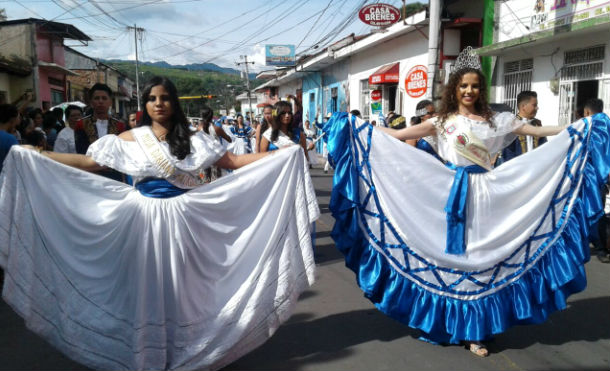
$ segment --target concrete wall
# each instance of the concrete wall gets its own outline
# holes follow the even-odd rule
[[[31,62],[32,52],[32,47],[30,37],[30,25],[26,24],[22,24],[18,25],[12,25],[0,27],[0,56],[7,57],[16,56]]]
[[[38,60],[51,63],[55,63],[61,66],[65,66],[65,62],[63,40],[62,38],[52,37],[54,36],[44,33],[37,33],[36,40],[36,45]]]

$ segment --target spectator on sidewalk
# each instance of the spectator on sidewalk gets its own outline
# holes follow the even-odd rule
[[[65,116],[67,124],[65,128],[61,130],[57,136],[54,147],[54,152],[67,153],[76,153],[75,141],[74,136],[74,128],[78,121],[82,119],[82,110],[79,106],[73,105],[69,105],[65,110]]]
[[[14,105],[6,104],[1,104],[0,107],[0,172],[2,169],[2,165],[12,146],[18,144],[16,137],[10,133],[14,131],[17,125],[20,121],[20,116],[18,110]]]

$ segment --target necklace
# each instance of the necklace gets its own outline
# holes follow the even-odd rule
[[[163,134],[158,136],[155,133],[156,138],[157,137],[158,141],[165,141],[167,133],[165,133]]]

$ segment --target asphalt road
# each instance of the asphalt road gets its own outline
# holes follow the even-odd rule
[[[224,371],[251,370],[348,370],[352,371],[389,370],[554,370],[610,370],[610,265],[600,263],[595,257],[587,264],[588,286],[585,291],[571,297],[568,309],[553,314],[545,324],[515,327],[497,336],[489,345],[491,355],[483,359],[477,358],[460,346],[436,346],[417,340],[418,333],[378,312],[357,287],[353,273],[345,267],[342,255],[335,250],[330,234],[333,223],[328,207],[332,178],[317,168],[311,172],[315,184],[322,215],[317,224],[316,258],[318,265],[317,282],[303,294],[292,318],[280,328],[267,343],[224,369]],[[0,305],[0,370],[84,370],[83,366],[72,362],[25,328],[22,320],[2,301]]]

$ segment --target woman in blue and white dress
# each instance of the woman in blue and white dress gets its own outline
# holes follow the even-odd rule
[[[0,265],[5,271],[3,297],[25,320],[28,327],[71,358],[96,369],[219,369],[260,345],[289,317],[300,293],[313,282],[315,265],[308,225],[320,214],[306,163],[298,150],[291,148],[269,154],[232,155],[204,132],[192,133],[181,109],[175,87],[167,78],[153,78],[143,92],[145,107],[142,125],[118,136],[108,134],[92,144],[86,155],[34,151],[17,146],[7,157],[0,180]],[[133,176],[136,188],[74,168],[89,170],[110,167]],[[212,165],[237,169],[230,175],[204,185],[204,170]],[[268,217],[260,218],[261,209]],[[270,196],[268,189],[278,190]]]
[[[293,118],[292,107],[289,102],[280,101],[275,104],[274,108],[272,124],[271,128],[267,129],[262,135],[260,147],[261,153],[272,151],[295,144],[299,144],[307,157],[306,139],[300,127],[293,127]]]
[[[242,114],[238,114],[236,118],[236,122],[231,128],[231,132],[237,139],[240,143],[239,144],[243,149],[233,151],[236,154],[252,153],[250,139],[255,133],[253,129],[245,124]]]
[[[379,310],[411,327],[421,330],[423,339],[437,343],[463,343],[475,355],[486,356],[489,352],[481,342],[513,325],[544,322],[551,312],[565,308],[567,296],[586,287],[584,264],[589,258],[588,235],[590,225],[602,214],[599,187],[607,178],[610,162],[609,119],[603,113],[577,121],[562,131],[563,127],[533,127],[508,113],[494,114],[487,105],[485,79],[478,68],[461,68],[452,74],[443,96],[439,117],[402,130],[376,128],[348,114],[336,114],[325,127],[329,151],[335,170],[330,208],[336,220],[332,233],[336,245],[345,255],[346,265],[356,273],[360,287]],[[493,169],[490,160],[518,134],[541,136],[558,135],[546,145]],[[435,137],[436,151],[445,164],[402,141],[428,136]]]

